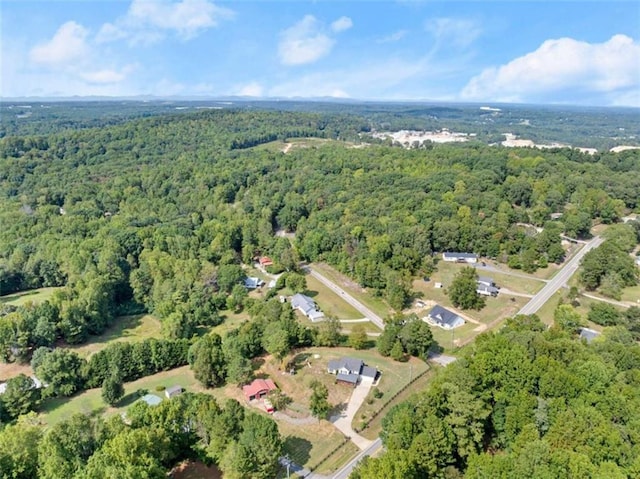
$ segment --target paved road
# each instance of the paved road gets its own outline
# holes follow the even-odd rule
[[[583,257],[587,252],[601,244],[605,240],[597,235],[591,240],[567,262],[565,266],[560,270],[556,274],[518,313],[526,315],[535,314],[553,295],[556,291],[562,287],[577,270]]]
[[[380,438],[378,438],[368,447],[357,455],[351,460],[341,469],[335,473],[332,477],[332,479],[347,479],[351,473],[354,468],[363,457],[368,456],[375,454],[378,450],[382,448],[382,443]]]
[[[348,303],[361,313],[373,323],[381,329],[384,329],[384,320],[379,316],[339,286],[309,266],[302,268],[311,274],[315,278],[317,279],[341,297]]]

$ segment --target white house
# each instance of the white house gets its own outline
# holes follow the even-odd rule
[[[368,366],[360,359],[346,357],[335,360],[328,361],[327,371],[332,374],[335,374],[337,381],[355,386],[359,380],[366,383],[373,383],[378,375],[378,369]]]
[[[317,308],[316,304],[313,299],[303,294],[298,293],[293,295],[290,301],[291,303],[291,307],[298,310],[307,317],[313,322],[317,321],[324,318],[324,314]]]
[[[478,255],[473,253],[451,252],[444,252],[442,255],[444,261],[451,262],[455,262],[468,263],[473,264],[478,262]]]

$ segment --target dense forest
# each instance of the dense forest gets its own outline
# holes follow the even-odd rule
[[[640,154],[635,150],[591,156],[567,149],[548,151],[496,148],[480,145],[435,146],[426,150],[406,150],[396,147],[336,142],[283,152],[261,144],[298,137],[355,138],[369,127],[362,118],[346,115],[223,110],[137,120],[110,127],[72,131],[43,136],[5,137],[0,144],[0,288],[2,294],[45,286],[66,286],[32,315],[24,307],[0,318],[0,354],[6,359],[27,358],[36,346],[51,346],[59,337],[68,343],[80,343],[104,330],[120,313],[145,310],[158,315],[169,338],[191,337],[199,325],[212,325],[243,274],[240,265],[263,253],[275,258],[279,270],[296,270],[299,261],[326,261],[386,298],[394,309],[401,309],[409,297],[409,278],[433,269],[432,253],[449,250],[472,251],[529,271],[564,260],[558,232],[574,237],[586,237],[594,220],[609,224],[618,220],[625,210],[638,208],[640,185]],[[517,223],[532,223],[546,229],[532,237]],[[295,243],[273,234],[278,228],[295,233]],[[564,213],[559,220],[549,221],[553,212]]]
[[[508,321],[499,333],[481,335],[464,357],[441,372],[424,392],[395,407],[384,419],[382,438],[387,451],[382,457],[365,460],[351,477],[357,479],[465,478],[469,479],[492,478],[634,478],[640,476],[640,452],[638,414],[640,406],[638,375],[640,368],[640,347],[625,329],[614,328],[591,344],[576,339],[560,328],[549,329],[535,317],[520,316]]]
[[[296,323],[292,310],[273,297],[281,286],[302,292],[304,280],[298,269],[301,262],[326,261],[380,297],[399,313],[411,300],[411,279],[434,271],[434,252],[467,250],[529,272],[565,260],[559,234],[586,239],[595,223],[613,224],[640,205],[640,150],[588,155],[572,149],[509,149],[476,142],[411,150],[367,140],[375,115],[240,108],[181,113],[124,111],[101,122],[84,113],[73,121],[7,129],[0,146],[0,295],[43,287],[58,287],[51,298],[38,304],[0,305],[0,361],[28,363],[47,386],[37,393],[26,375],[11,379],[0,403],[0,421],[11,423],[0,432],[0,470],[20,471],[12,477],[47,477],[63,466],[69,477],[160,477],[169,466],[186,457],[200,457],[220,465],[227,477],[273,477],[280,439],[271,422],[241,414],[233,403],[222,408],[209,398],[187,395],[170,411],[133,411],[128,429],[121,420],[104,421],[79,417],[43,432],[31,416],[17,417],[37,408],[40,399],[67,396],[102,385],[105,400],[121,395],[121,383],[188,363],[203,386],[244,382],[251,374],[250,360],[266,352],[282,360],[293,346],[337,345],[340,327],[330,320],[316,331]],[[388,455],[364,465],[362,471],[390,467],[393,475],[360,477],[452,477],[465,471],[471,477],[509,477],[522,452],[534,444],[552,476],[560,465],[572,464],[595,477],[638,473],[632,415],[636,348],[623,333],[591,348],[571,340],[565,332],[545,331],[533,320],[518,319],[498,335],[482,337],[468,357],[442,375],[417,404],[400,406],[384,423]],[[587,288],[603,290],[613,297],[639,279],[629,254],[640,228],[626,226],[586,258],[581,280]],[[60,346],[83,343],[106,330],[124,314],[150,312],[161,321],[164,339],[111,345],[87,360]],[[433,339],[424,322],[392,317],[378,347],[383,355],[425,357]],[[580,440],[560,444],[558,425],[572,420],[585,429],[584,417],[593,418],[618,455],[591,455]],[[264,254],[275,260],[269,271],[286,273],[263,301],[247,297],[244,266]],[[244,311],[252,319],[221,337],[206,330],[223,322],[223,311]],[[53,454],[56,435],[79,435],[79,447]],[[121,464],[133,443],[139,444],[140,463]],[[629,408],[613,412],[600,403],[614,397]],[[416,463],[414,453],[427,458],[437,447],[438,463]],[[268,436],[274,450],[256,450],[255,441]],[[412,407],[426,420],[402,422]],[[233,442],[211,445],[226,430]],[[424,440],[430,430],[439,431],[441,441]],[[613,261],[620,266],[614,274],[602,265]],[[544,228],[536,235],[525,224]],[[20,443],[30,444],[21,457]]]

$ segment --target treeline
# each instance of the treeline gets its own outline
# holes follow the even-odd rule
[[[382,441],[387,451],[382,457],[364,460],[353,474],[353,478],[407,479],[428,477],[447,478],[459,477],[472,478],[542,477],[557,478],[624,478],[640,476],[640,449],[637,439],[640,430],[636,419],[640,410],[640,390],[637,379],[640,368],[640,347],[627,332],[618,328],[607,330],[602,337],[588,344],[557,328],[548,329],[535,316],[509,319],[501,332],[481,335],[465,356],[443,370],[426,389],[410,400],[395,407],[383,421]]]
[[[153,407],[139,401],[129,408],[124,419],[118,415],[107,420],[76,414],[46,429],[31,415],[24,416],[15,424],[0,430],[0,476],[15,479],[92,479],[137,478],[158,479],[165,478],[172,467],[186,459],[200,460],[208,464],[217,464],[227,478],[251,477],[257,479],[270,479],[276,476],[283,443],[275,422],[271,418],[247,411],[236,400],[227,400],[222,408],[211,395],[185,393]]]

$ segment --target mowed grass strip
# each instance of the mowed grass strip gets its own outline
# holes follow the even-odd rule
[[[124,316],[117,318],[114,323],[102,334],[98,336],[90,336],[88,341],[82,345],[72,346],[69,347],[81,356],[88,358],[93,354],[107,347],[110,343],[117,342],[135,342],[150,338],[161,338],[161,324],[159,320],[152,315],[147,314],[143,315],[138,315]]]
[[[9,304],[15,306],[20,306],[30,302],[36,303],[37,304],[45,301],[51,298],[55,291],[62,289],[62,287],[46,287],[37,289],[19,292],[3,296],[0,296],[0,303]]]
[[[58,398],[46,400],[41,409],[45,422],[50,425],[55,424],[75,413],[81,413],[93,416],[97,415],[108,416],[123,412],[141,396],[140,391],[145,389],[148,393],[157,395],[165,400],[164,391],[156,391],[156,387],[161,386],[168,387],[179,385],[185,390],[191,392],[203,392],[204,390],[194,377],[188,365],[171,370],[166,371],[124,384],[125,394],[116,407],[112,407],[103,402],[101,395],[101,387],[87,390],[70,398]]]
[[[306,294],[313,298],[323,312],[327,316],[331,315],[339,319],[358,319],[363,318],[363,314],[358,311],[346,302],[338,295],[311,275],[309,273],[305,276],[307,284],[307,290]]]
[[[314,263],[313,265],[319,272],[342,288],[355,298],[384,319],[393,313],[393,312],[385,302],[380,298],[375,297],[370,293],[361,287],[353,280],[344,275],[325,263]]]

